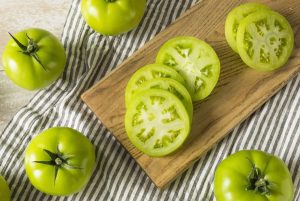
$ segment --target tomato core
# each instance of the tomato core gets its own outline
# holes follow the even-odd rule
[[[28,54],[32,54],[36,52],[38,50],[38,46],[37,45],[34,41],[30,40],[29,45],[27,47],[27,52]]]
[[[55,164],[58,166],[60,166],[63,162],[59,157],[55,159]]]

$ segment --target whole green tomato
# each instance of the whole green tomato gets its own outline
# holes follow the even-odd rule
[[[261,151],[253,150],[243,150],[231,155],[220,163],[215,173],[214,184],[214,190],[217,201],[292,201],[294,193],[294,189],[290,173],[287,167],[282,160],[270,154]]]
[[[14,83],[23,88],[30,90],[34,90],[44,88],[52,83],[60,76],[64,69],[66,62],[66,56],[64,48],[58,39],[48,31],[36,28],[31,28],[21,31],[14,35],[10,34],[12,38],[8,42],[4,50],[2,59],[5,71],[7,75]]]
[[[144,14],[146,5],[146,0],[82,0],[81,5],[81,12],[86,22],[91,28],[100,33],[104,35],[118,35],[127,32],[131,30],[137,26],[141,20]]]
[[[54,195],[69,195],[80,191],[88,182],[92,174],[95,163],[95,149],[91,142],[83,135],[79,132],[73,129],[65,127],[55,127],[47,130],[34,137],[27,147],[25,153],[25,167],[27,176],[34,187],[47,194]]]
[[[7,183],[4,178],[0,175],[0,200],[3,201],[10,201],[10,190],[7,184]]]

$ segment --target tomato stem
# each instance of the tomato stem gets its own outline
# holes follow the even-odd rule
[[[9,34],[12,38],[23,51],[26,51],[27,47],[24,45],[18,40],[9,32],[8,31]]]
[[[62,165],[63,162],[61,158],[57,157],[55,160],[56,165],[58,166]]]
[[[32,38],[29,37],[27,33],[26,32],[26,36],[28,40],[28,45],[26,51],[26,53],[31,54],[32,54],[38,51],[39,48],[36,42],[34,42]]]
[[[261,171],[260,169],[256,167],[254,163],[248,158],[247,158],[250,163],[251,163],[252,169],[248,177],[249,184],[246,188],[246,190],[252,190],[259,193],[263,195],[270,195],[270,192],[269,187],[270,183],[264,178],[265,176]]]
[[[50,160],[42,161],[33,161],[33,162],[46,165],[50,165],[54,167],[54,184],[55,184],[57,176],[59,169],[63,166],[73,169],[81,169],[83,168],[79,167],[69,164],[68,160],[72,158],[72,156],[70,156],[68,157],[63,155],[58,149],[58,146],[57,148],[57,152],[55,153],[50,151],[46,149],[43,149],[43,150],[50,158]]]
[[[37,44],[33,39],[29,37],[27,33],[26,34],[27,40],[28,38],[28,44],[27,46],[23,44],[16,38],[10,33],[8,32],[9,34],[16,43],[21,49],[22,50],[21,52],[25,54],[33,57],[43,68],[46,72],[46,69],[39,58],[37,54],[36,54],[39,49],[38,45]]]
[[[104,0],[108,3],[112,3],[118,0]]]

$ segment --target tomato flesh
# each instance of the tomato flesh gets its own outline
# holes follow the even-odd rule
[[[125,119],[125,126],[127,134],[130,140],[139,150],[148,155],[157,157],[164,156],[173,152],[179,148],[184,142],[189,134],[191,121],[189,116],[182,102],[173,94],[168,91],[160,89],[149,89],[135,95],[132,102],[126,112]]]
[[[137,90],[136,89],[136,93],[139,93],[146,90],[151,89],[163,89],[168,91],[175,95],[179,100],[183,103],[187,110],[191,120],[192,120],[193,114],[193,106],[191,97],[189,93],[185,87],[181,84],[175,80],[168,78],[155,78],[155,79],[147,81],[141,84]]]
[[[291,55],[293,50],[294,44],[294,36],[293,31],[289,23],[283,16],[276,12],[268,10],[263,11],[265,12],[256,12],[247,16],[246,18],[242,20],[239,26],[237,34],[237,43],[238,51],[242,59],[246,64],[252,68],[263,71],[269,71],[274,70],[283,66],[287,61]]]
[[[160,64],[149,64],[137,70],[132,76],[128,82],[125,92],[125,99],[126,107],[128,107],[132,99],[132,97],[135,92],[139,87],[141,84],[147,81],[157,78],[171,78],[183,84],[184,80],[180,74],[173,69],[167,66]]]
[[[181,36],[172,39],[166,42],[160,49],[155,62],[169,66],[177,70],[182,76],[186,82],[186,87],[190,93],[193,101],[201,100],[207,97],[212,91],[216,85],[219,77],[220,71],[220,62],[218,57],[212,47],[205,42],[196,38],[192,37]]]
[[[239,6],[233,9],[227,16],[225,24],[225,36],[228,43],[233,50],[238,53],[236,38],[238,27],[241,21],[247,16],[255,12],[262,12],[270,8],[262,4],[252,2],[250,3],[246,3]]]

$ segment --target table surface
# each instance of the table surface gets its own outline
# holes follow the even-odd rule
[[[45,0],[33,0],[29,1],[17,0],[0,0],[0,19],[1,17],[0,26],[0,56],[2,54],[4,47],[9,38],[8,32],[14,33],[26,28],[33,27],[43,28],[51,32],[55,35],[60,38],[68,11],[71,4],[71,0],[53,0],[49,1]],[[0,133],[2,132],[10,120],[19,109],[28,103],[29,100],[33,97],[36,92],[28,91],[17,86],[12,83],[5,74],[2,63],[0,61]]]

